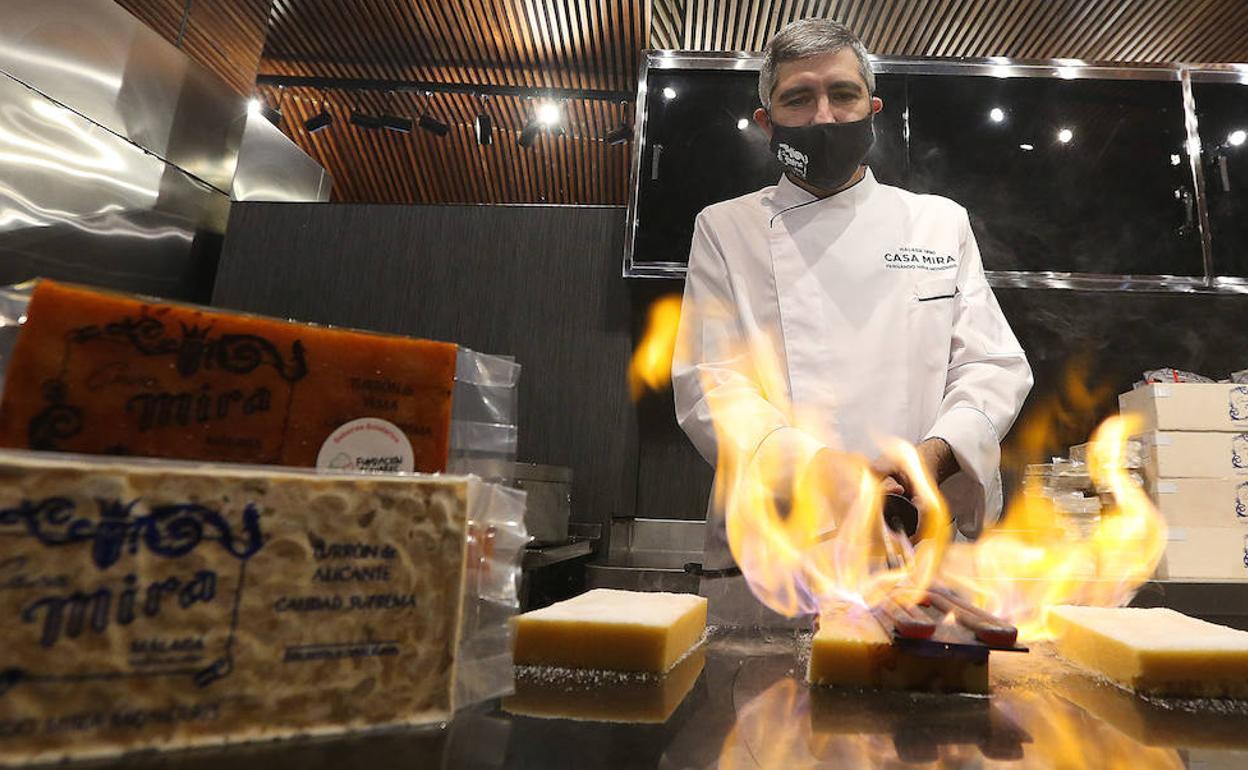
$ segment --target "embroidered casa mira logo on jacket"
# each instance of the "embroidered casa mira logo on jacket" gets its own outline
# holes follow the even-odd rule
[[[920,247],[908,247],[904,246],[884,253],[883,258],[885,267],[890,269],[911,270],[916,269],[932,271],[941,271],[957,268],[957,260],[953,255],[940,254],[933,250]]]

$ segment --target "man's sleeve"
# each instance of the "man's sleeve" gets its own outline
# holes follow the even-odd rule
[[[999,477],[1000,443],[1013,424],[1034,381],[1024,352],[1005,318],[986,279],[978,247],[964,210],[962,243],[953,330],[944,396],[935,423],[925,438],[938,437],[950,444],[962,470],[948,481],[967,505],[954,505],[960,528],[968,534],[979,531],[986,510],[999,507],[1001,494]]]
[[[766,395],[771,389],[783,387],[783,378],[778,371],[758,371],[751,346],[765,343],[761,335],[748,333],[749,320],[739,317],[732,286],[718,237],[701,213],[695,223],[672,375],[677,421],[704,458],[714,466],[717,460],[717,437],[711,417],[713,408],[731,413],[732,435],[739,456],[750,456],[765,439],[790,425],[786,416]],[[783,396],[774,403],[786,403]]]

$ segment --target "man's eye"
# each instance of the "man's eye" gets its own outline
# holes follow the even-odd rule
[[[807,103],[809,101],[809,97],[804,95],[790,98],[786,103],[787,105],[792,106],[796,106]]]

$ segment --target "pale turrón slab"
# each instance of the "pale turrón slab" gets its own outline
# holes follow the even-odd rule
[[[1056,647],[1059,654],[1137,692],[1176,697],[1248,697],[1248,633],[1189,617],[1170,609],[1158,608],[1106,608],[1062,606],[1049,610],[1049,624],[1056,634]]]
[[[705,598],[689,594],[595,589],[577,597],[521,615],[516,619],[514,657],[516,664],[629,671],[664,672],[700,641],[705,628],[707,603]]]
[[[983,693],[988,691],[988,660],[972,660],[958,655],[936,656],[921,656],[899,649],[870,613],[860,608],[839,608],[825,613],[821,618],[819,629],[812,639],[808,681],[816,685],[922,691]]]
[[[404,724],[441,722],[453,715],[464,579],[468,506],[476,480],[456,477],[344,476],[270,468],[70,457],[0,450],[0,619],[0,725],[20,726],[0,741],[0,764],[113,755],[136,749],[183,747]]]

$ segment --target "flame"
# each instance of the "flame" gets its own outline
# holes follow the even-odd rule
[[[1114,388],[1106,383],[1093,386],[1088,353],[1073,355],[1067,366],[1060,388],[1028,405],[1026,416],[1013,430],[1009,447],[1003,448],[1002,465],[1021,473],[1026,464],[1040,462],[1053,455],[1065,452],[1070,444],[1080,442],[1089,435],[1096,424],[1096,415],[1104,413],[1107,407],[1113,403]]]
[[[632,397],[635,402],[647,390],[658,391],[667,387],[671,378],[671,366],[676,345],[681,307],[681,295],[671,294],[656,300],[649,309],[646,327],[642,340],[635,351],[630,364],[628,377]]]
[[[770,407],[784,416],[788,429],[768,432],[775,413],[758,409],[758,392],[714,388],[711,381],[703,383],[719,447],[715,492],[718,511],[723,511],[730,550],[756,597],[766,606],[786,617],[818,613],[822,607],[845,602],[872,607],[888,596],[899,602],[918,603],[937,573],[950,531],[947,505],[924,468],[914,447],[895,438],[883,442],[885,451],[914,481],[917,501],[925,511],[920,534],[929,544],[917,550],[902,536],[884,526],[881,487],[865,456],[836,450],[814,438],[822,417],[794,408],[785,395],[785,378],[767,337],[756,334],[749,353]],[[767,435],[760,445],[754,445],[758,435]]]
[[[788,402],[787,376],[768,334],[755,329],[741,350],[716,350],[717,359],[748,362],[756,387],[727,387],[707,373],[702,384],[717,440],[715,508],[723,512],[729,547],[755,596],[770,609],[790,617],[819,614],[821,608],[845,602],[872,608],[887,598],[902,604],[920,603],[933,583],[956,589],[979,606],[1019,626],[1021,640],[1046,638],[1046,608],[1060,604],[1121,605],[1152,575],[1167,542],[1164,521],[1121,462],[1133,425],[1111,416],[1095,432],[1089,450],[1089,474],[1098,488],[1112,492],[1114,507],[1103,511],[1090,532],[1072,533],[1060,508],[1052,500],[1033,494],[1016,495],[1005,517],[973,543],[953,543],[950,511],[914,446],[897,438],[880,440],[883,454],[906,473],[922,515],[917,546],[884,526],[880,483],[866,457],[839,450],[826,430],[827,415],[813,414]],[[1076,361],[1069,373],[1066,394],[1043,402],[1035,419],[1019,428],[1024,451],[1049,451],[1059,434],[1091,418],[1109,390],[1087,386],[1086,366]],[[629,374],[635,393],[666,384],[675,347],[681,306],[673,295],[655,302]],[[722,309],[694,308],[722,325],[731,314]]]
[[[971,593],[977,605],[1018,625],[1021,638],[1035,640],[1053,636],[1044,619],[1047,608],[1061,604],[1119,606],[1130,600],[1136,589],[1152,575],[1165,548],[1167,529],[1163,518],[1122,465],[1128,437],[1135,432],[1132,421],[1117,416],[1106,419],[1093,435],[1088,452],[1088,471],[1095,485],[1111,490],[1115,504],[1104,511],[1089,535],[1075,539],[1063,525],[1063,515],[1054,501],[1036,494],[1019,495],[1000,524],[987,530],[975,544],[954,544],[942,568],[943,579]]]

